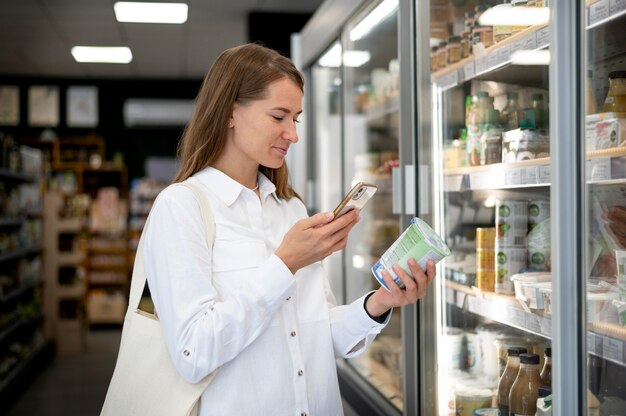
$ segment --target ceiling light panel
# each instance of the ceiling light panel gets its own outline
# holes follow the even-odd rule
[[[76,46],[71,48],[71,53],[75,60],[80,63],[110,63],[127,64],[131,62],[133,57],[131,51],[128,47],[100,47]]]
[[[188,5],[184,3],[167,3],[145,2],[117,2],[113,5],[116,17],[119,22],[150,23],[181,24],[187,22],[188,10]]]

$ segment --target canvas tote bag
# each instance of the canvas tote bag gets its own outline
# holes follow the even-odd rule
[[[139,310],[138,306],[146,281],[143,260],[143,246],[144,234],[142,234],[138,247],[132,275],[128,309],[125,318],[118,357],[102,410],[100,416],[197,416],[200,396],[215,376],[215,371],[197,384],[192,384],[184,380],[176,369],[168,353],[158,318],[154,315]],[[207,243],[211,254],[215,237],[215,225],[213,215],[207,198],[198,185],[190,179],[179,184],[190,188],[194,193],[200,205],[202,217],[207,231]]]

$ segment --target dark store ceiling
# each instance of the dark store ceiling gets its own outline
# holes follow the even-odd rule
[[[0,0],[0,75],[14,75],[28,77],[115,78],[145,79],[156,78],[179,79],[197,79],[203,77],[211,63],[222,50],[246,42],[248,34],[247,17],[250,12],[275,13],[313,13],[324,0],[170,0],[174,2],[186,2],[189,6],[188,21],[182,25],[170,24],[122,23],[116,21],[113,6],[116,0]],[[134,60],[129,64],[88,64],[75,62],[70,52],[72,46],[129,46]]]

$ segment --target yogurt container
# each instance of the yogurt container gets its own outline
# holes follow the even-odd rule
[[[452,253],[443,241],[427,223],[416,217],[411,220],[410,225],[390,247],[385,252],[372,268],[372,272],[380,284],[386,289],[390,291],[383,279],[382,274],[382,270],[387,270],[398,285],[404,289],[404,284],[392,269],[392,264],[397,264],[405,270],[410,276],[410,271],[407,262],[410,258],[414,258],[423,270],[426,270],[426,264],[428,260],[432,260],[436,263]]]
[[[500,416],[500,412],[498,408],[479,408],[481,409],[476,409],[473,411],[473,415],[480,416]]]
[[[472,388],[464,388],[456,390],[455,394],[455,414],[458,416],[473,416],[474,410],[492,406],[493,391],[488,389]]]

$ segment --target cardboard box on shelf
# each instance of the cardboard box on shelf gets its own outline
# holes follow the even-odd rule
[[[586,150],[588,151],[612,148],[623,146],[626,141],[626,113],[617,113],[612,112],[608,113],[600,113],[586,116]]]
[[[127,307],[127,299],[120,293],[116,293],[110,294],[106,292],[93,290],[89,294],[86,301],[86,311],[89,324],[119,324],[123,323],[124,317]]]

